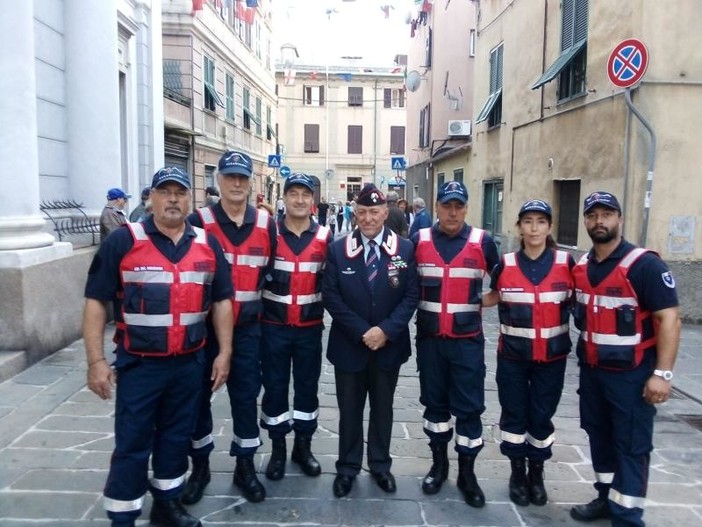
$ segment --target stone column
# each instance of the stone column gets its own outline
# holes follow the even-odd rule
[[[0,136],[0,180],[2,184],[0,195],[0,251],[36,248],[50,246],[55,241],[52,235],[42,231],[46,223],[39,210],[40,200],[38,166],[36,83],[35,79],[34,10],[34,1],[14,2],[10,8],[4,8],[0,21],[0,49],[4,50],[2,54],[2,74],[0,78],[0,98],[2,102]]]
[[[121,186],[121,168],[120,109],[118,77],[118,25],[116,0],[103,0],[87,2],[83,0],[64,0],[65,47],[66,59],[67,135],[70,147],[68,151],[68,172],[70,176],[71,196],[91,209],[101,209],[105,202],[106,191],[110,188]]]

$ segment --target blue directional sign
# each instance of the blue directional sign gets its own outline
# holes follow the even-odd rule
[[[392,157],[391,160],[391,168],[394,170],[405,170],[406,168],[406,162],[404,157]]]
[[[289,166],[281,166],[279,170],[281,177],[286,178],[290,176],[292,172]]]
[[[274,168],[280,168],[281,166],[281,155],[272,154],[268,156],[268,166]]]

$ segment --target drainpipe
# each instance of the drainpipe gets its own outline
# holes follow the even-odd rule
[[[373,184],[376,185],[377,173],[377,143],[378,135],[377,131],[378,111],[378,79],[376,75],[374,86],[374,115],[373,138]]]

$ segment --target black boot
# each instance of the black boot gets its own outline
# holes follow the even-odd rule
[[[296,436],[292,453],[291,460],[299,465],[302,471],[308,476],[313,477],[321,475],[321,467],[311,451],[311,440],[309,439]]]
[[[253,456],[249,457],[238,457],[237,460],[233,478],[233,482],[240,490],[245,499],[251,502],[255,503],[263,501],[266,495],[265,489],[257,478],[253,462]]]
[[[186,505],[191,505],[200,501],[204,493],[205,488],[211,480],[211,476],[209,468],[209,459],[193,458],[193,465],[191,473],[184,488],[180,497],[180,502]]]
[[[150,521],[152,525],[163,527],[202,527],[201,522],[196,518],[190,515],[178,500],[154,500],[150,514]]]
[[[581,505],[577,505],[571,508],[570,514],[573,519],[584,522],[589,522],[601,519],[607,519],[611,517],[607,494],[601,493],[597,498],[586,504]]]
[[[525,458],[510,458],[511,468],[511,475],[509,481],[509,494],[511,501],[520,506],[525,506],[529,505],[530,501],[525,461]]]
[[[482,508],[485,504],[485,496],[477,481],[474,471],[474,464],[476,457],[473,455],[459,454],[458,461],[458,465],[459,471],[457,481],[458,488],[462,491],[466,503],[475,508]]]
[[[430,442],[429,446],[432,452],[432,465],[429,472],[422,481],[422,489],[425,494],[432,495],[438,493],[443,483],[448,478],[449,464],[448,455],[447,451],[448,447],[447,443]]]
[[[541,506],[546,504],[548,500],[547,493],[544,484],[544,462],[542,461],[529,460],[529,466],[528,477],[530,501],[535,505]]]
[[[265,472],[267,478],[271,480],[281,480],[285,475],[287,451],[286,450],[286,442],[284,437],[280,439],[272,439],[272,447],[271,456]]]

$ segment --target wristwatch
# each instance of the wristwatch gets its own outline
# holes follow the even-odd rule
[[[668,370],[654,369],[653,374],[662,378],[666,381],[670,381],[672,380],[674,375],[672,371]]]

